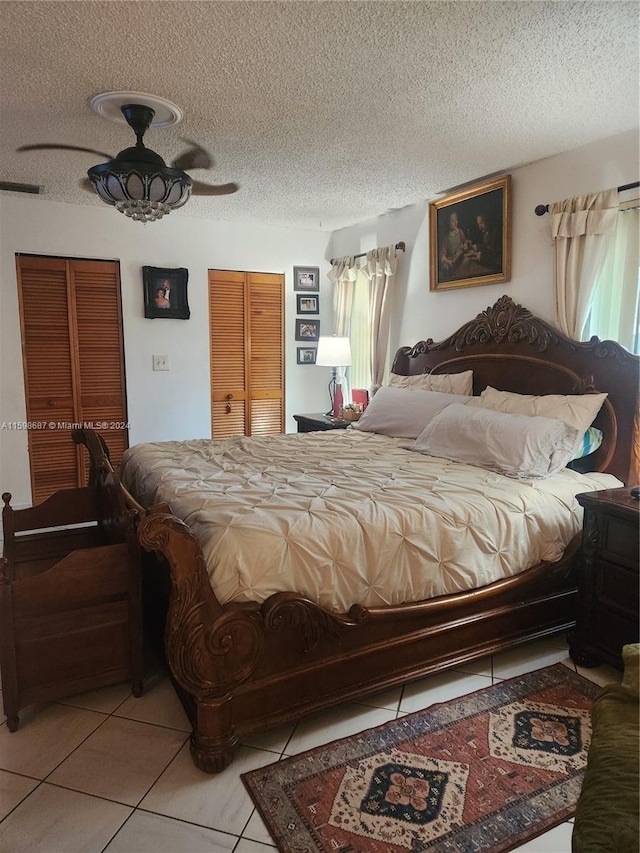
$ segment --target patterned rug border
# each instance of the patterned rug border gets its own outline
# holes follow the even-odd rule
[[[285,811],[285,820],[279,821],[290,826],[302,820],[310,838],[317,842],[314,833],[289,799],[284,804],[275,787],[284,789],[298,779],[300,765],[305,766],[305,778],[310,778],[344,764],[359,761],[407,741],[456,725],[464,718],[471,719],[544,689],[564,686],[581,693],[585,698],[593,700],[602,687],[560,663],[556,663],[477,690],[452,700],[434,704],[400,718],[324,744],[241,775],[244,784],[279,850],[285,853],[298,853],[302,850],[323,850],[318,844],[305,848],[289,846],[270,817],[269,801],[276,798]],[[547,821],[539,830],[518,841],[518,845],[525,843],[568,819],[574,812],[582,781],[581,772],[572,778],[563,778],[555,785],[529,797],[520,810],[519,816],[522,830],[539,821],[542,812],[548,812],[550,800],[555,814],[552,822]],[[482,845],[482,836],[489,834],[484,824],[492,822],[491,842],[504,841],[513,835],[513,827],[504,822],[505,838],[495,839],[496,816],[513,808],[512,802],[486,816],[485,821],[477,820],[456,832],[456,840],[441,839],[414,849],[446,851],[478,851],[491,849]],[[371,747],[371,731],[381,735]],[[566,807],[567,793],[574,801],[573,807]],[[261,776],[262,789],[255,788],[255,780]],[[352,847],[349,853],[361,853]],[[501,852],[512,848],[500,846]],[[277,773],[277,783],[272,779]]]

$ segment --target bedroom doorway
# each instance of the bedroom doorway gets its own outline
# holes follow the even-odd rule
[[[209,270],[210,353],[211,367],[211,408],[212,438],[224,438],[236,435],[266,435],[283,433],[285,416],[284,357],[284,275],[226,270]]]
[[[128,434],[119,262],[26,255],[16,255],[30,468],[33,504],[41,502],[57,490],[87,485],[88,465],[84,450],[73,443],[71,434],[73,427],[91,425],[106,439],[114,466],[118,465],[128,444]]]

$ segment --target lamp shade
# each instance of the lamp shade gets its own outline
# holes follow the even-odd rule
[[[320,336],[317,349],[316,358],[316,365],[320,366],[337,367],[345,367],[351,365],[352,361],[350,342],[349,337],[334,336]]]

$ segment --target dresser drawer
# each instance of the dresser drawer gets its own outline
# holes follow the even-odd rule
[[[594,647],[607,651],[611,651],[615,648],[616,654],[626,644],[638,643],[640,639],[637,617],[633,618],[605,607],[597,607],[593,613],[589,631],[589,636]]]
[[[616,517],[603,517],[602,522],[602,543],[600,552],[602,557],[617,562],[630,568],[638,566],[638,558],[639,546],[637,525]]]
[[[639,578],[637,570],[627,568],[602,560],[597,560],[595,565],[596,579],[597,577],[596,588],[597,601],[606,606],[612,602],[615,609],[622,612],[628,613],[629,617],[637,619],[639,592]]]

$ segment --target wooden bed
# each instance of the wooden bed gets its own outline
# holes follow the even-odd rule
[[[167,505],[146,510],[136,505],[141,518],[138,533],[143,547],[158,556],[147,578],[148,589],[161,603],[166,655],[175,682],[179,685],[194,727],[190,747],[195,764],[205,772],[221,772],[230,762],[241,738],[359,697],[486,656],[574,626],[576,607],[576,581],[580,536],[576,535],[558,562],[540,564],[515,576],[475,590],[397,606],[371,608],[355,605],[346,613],[330,612],[293,592],[278,592],[262,603],[220,604],[212,590],[200,545],[187,526],[171,514]],[[600,449],[580,462],[584,470],[610,472],[625,483],[638,482],[638,385],[640,360],[613,342],[574,342],[505,296],[443,342],[425,341],[397,352],[392,372],[406,375],[473,371],[474,395],[489,386],[522,394],[581,394],[596,390],[609,395],[594,424],[605,433]],[[105,459],[94,459],[94,464],[104,470]],[[168,568],[170,583],[161,574]]]

